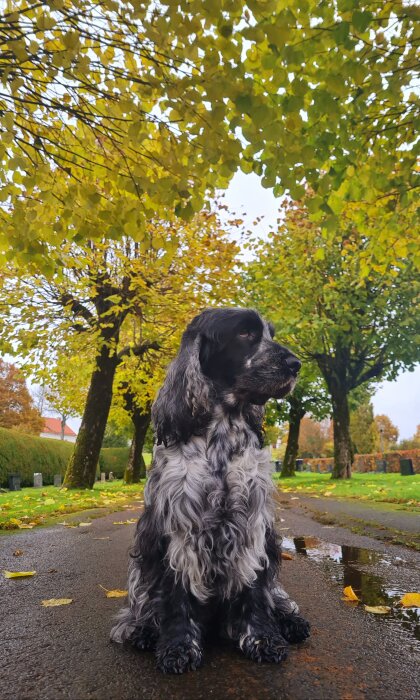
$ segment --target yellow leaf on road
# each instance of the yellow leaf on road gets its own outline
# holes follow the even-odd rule
[[[15,578],[25,577],[29,577],[35,575],[36,571],[15,572],[12,572],[5,570],[3,572],[4,577],[8,579]]]
[[[359,601],[360,600],[356,594],[351,586],[346,586],[343,590],[344,595],[346,596],[345,600],[355,601]]]
[[[281,552],[281,558],[285,560],[292,560],[295,558],[292,555],[287,552]]]
[[[414,592],[412,593],[408,593],[403,596],[399,602],[399,603],[405,607],[420,607],[420,593]]]
[[[31,529],[35,526],[32,524],[19,524],[18,527],[20,529]]]
[[[392,609],[388,606],[384,606],[382,605],[376,606],[369,606],[365,605],[365,610],[368,612],[376,614],[387,614]]]
[[[88,527],[92,525],[92,523],[90,522],[80,522],[79,525],[79,527]]]
[[[101,588],[105,591],[107,599],[108,598],[117,598],[124,597],[128,594],[128,590],[113,589],[115,590],[109,590],[100,585],[100,589]]]
[[[67,605],[73,602],[73,599],[65,598],[61,598],[63,599],[54,599],[42,600],[41,603],[44,607],[53,607],[58,606]]]
[[[20,556],[24,554],[25,553],[21,550],[17,549],[13,552],[13,556]]]

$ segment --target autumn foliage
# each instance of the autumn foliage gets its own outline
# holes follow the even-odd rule
[[[44,422],[39,412],[35,407],[26,385],[24,377],[17,367],[0,359],[0,427],[7,428],[12,428],[26,433],[39,435],[43,428]]]

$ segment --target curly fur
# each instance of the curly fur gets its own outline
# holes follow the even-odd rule
[[[271,328],[255,311],[240,309],[206,310],[192,322],[184,334],[179,354],[168,370],[167,377],[153,407],[153,418],[157,437],[152,466],[145,490],[145,509],[138,523],[129,569],[127,606],[120,612],[110,637],[117,642],[127,641],[141,649],[155,649],[161,671],[179,673],[197,668],[202,664],[203,636],[211,621],[221,635],[235,641],[246,656],[256,661],[280,662],[286,657],[288,642],[302,641],[309,635],[309,625],[298,614],[297,606],[287,596],[279,584],[280,548],[275,532],[271,497],[272,485],[269,455],[262,447],[263,405],[269,396],[283,396],[293,387],[300,363],[290,351],[273,341]]]

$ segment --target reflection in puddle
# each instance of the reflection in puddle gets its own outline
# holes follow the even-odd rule
[[[399,630],[407,631],[420,641],[420,608],[402,608],[396,604],[407,591],[394,585],[388,586],[379,575],[365,572],[361,567],[377,564],[400,565],[401,560],[371,550],[345,545],[338,545],[323,541],[315,537],[284,537],[282,543],[283,549],[303,555],[323,564],[324,568],[333,580],[337,581],[342,587],[351,586],[361,599],[363,604],[371,606],[387,605],[393,608],[388,615],[377,617],[383,622],[397,626]]]

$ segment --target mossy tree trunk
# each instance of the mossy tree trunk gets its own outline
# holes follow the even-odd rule
[[[326,381],[331,398],[332,408],[334,447],[334,465],[331,479],[344,479],[351,478],[353,458],[353,449],[350,431],[350,414],[348,400],[349,388],[346,369],[348,365],[348,358],[345,351],[337,349],[335,360],[322,358],[318,363]]]
[[[132,390],[127,382],[122,382],[119,387],[123,395],[125,409],[129,414],[133,424],[134,430],[129,456],[128,464],[124,474],[124,479],[126,483],[138,483],[141,479],[146,477],[146,468],[143,456],[143,449],[147,431],[151,420],[151,405],[149,402],[145,408],[140,408],[137,404],[137,394]]]
[[[112,393],[114,377],[119,360],[113,349],[109,344],[104,344],[97,360],[96,367],[92,375],[80,429],[76,441],[74,451],[66,470],[63,486],[70,488],[92,488],[94,484],[99,456],[112,399]]]
[[[295,467],[299,446],[299,435],[301,422],[306,412],[299,401],[300,400],[295,400],[292,395],[289,399],[290,406],[288,419],[289,421],[289,429],[286,450],[281,472],[281,477],[293,477],[295,474]]]
[[[129,455],[129,461],[124,476],[125,483],[137,483],[146,477],[146,467],[143,455],[143,449],[147,431],[151,420],[151,413],[150,408],[145,412],[134,406],[131,416],[134,428],[134,432]]]
[[[332,479],[344,479],[351,478],[353,458],[353,449],[350,432],[350,416],[347,393],[343,390],[338,389],[331,393],[333,412],[334,457],[334,466],[332,474]]]

